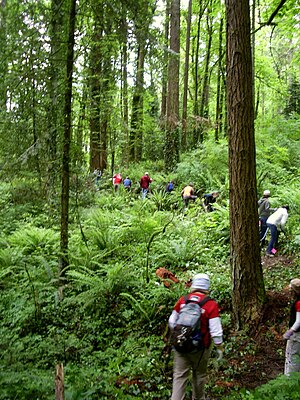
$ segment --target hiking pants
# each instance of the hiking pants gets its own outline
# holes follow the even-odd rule
[[[142,199],[145,199],[148,193],[148,190],[150,189],[146,188],[142,188]]]
[[[300,372],[300,332],[295,332],[287,342],[286,348],[285,359],[285,369],[284,371],[285,375],[288,375],[292,372]]]
[[[211,349],[207,349],[201,350],[195,353],[182,354],[174,350],[173,379],[172,395],[171,400],[184,400],[185,396],[185,391],[190,371],[192,371],[192,386],[193,400],[205,400],[205,396],[204,387],[206,382],[207,376],[207,368],[209,357],[210,357]]]
[[[260,220],[260,241],[261,241],[263,245],[264,243],[268,227],[266,222],[268,218],[269,217],[261,217]]]
[[[267,223],[267,226],[270,230],[271,235],[271,239],[267,248],[266,253],[269,254],[271,253],[272,249],[277,247],[278,241],[278,239],[279,233],[276,225]]]

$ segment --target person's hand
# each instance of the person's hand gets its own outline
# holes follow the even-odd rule
[[[220,362],[223,358],[223,350],[221,348],[217,348],[216,350],[217,354],[217,359],[216,357],[217,362]]]
[[[223,358],[224,347],[223,344],[218,345],[216,347],[216,351],[217,355],[216,360],[218,362],[220,362]]]
[[[290,338],[293,334],[294,333],[293,330],[290,329],[288,330],[284,333],[283,337],[285,340],[289,340]]]

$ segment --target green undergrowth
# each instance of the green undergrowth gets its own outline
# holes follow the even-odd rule
[[[240,391],[239,393],[225,398],[228,400],[288,400],[298,400],[299,398],[300,377],[300,373],[292,373],[289,377],[282,375],[278,376],[276,379],[272,380],[253,391],[245,390]]]
[[[233,334],[231,323],[231,289],[229,257],[229,213],[226,145],[222,144],[216,150],[218,157],[218,171],[212,172],[213,160],[204,147],[196,150],[193,158],[184,158],[173,176],[165,175],[159,170],[153,170],[152,194],[143,202],[137,189],[129,194],[124,192],[114,193],[109,180],[105,175],[99,188],[92,188],[88,194],[81,194],[76,201],[71,198],[69,239],[70,261],[63,287],[58,288],[59,231],[57,223],[59,216],[57,210],[36,199],[36,190],[29,195],[23,182],[16,181],[13,185],[1,182],[0,263],[1,288],[0,357],[0,399],[53,399],[56,363],[63,363],[65,375],[65,399],[170,399],[172,372],[172,357],[164,339],[167,328],[167,320],[178,297],[187,292],[186,283],[196,272],[208,272],[211,278],[211,295],[220,305],[225,337],[225,363],[220,370],[213,364],[208,388],[212,398],[225,398],[229,387],[215,383],[220,380],[231,383],[236,373],[242,374],[248,367],[242,360],[245,355],[255,357],[255,343],[248,338]],[[281,238],[280,254],[292,259],[290,264],[264,267],[265,286],[267,290],[281,292],[291,279],[297,275],[300,261],[296,256],[300,241],[299,218],[300,192],[292,175],[288,187],[281,186],[274,199],[274,206],[289,199],[289,189],[293,187],[293,198],[286,236]],[[215,189],[222,190],[214,213],[205,214],[199,198],[184,211],[180,195],[181,189],[191,176],[200,193]],[[180,281],[167,288],[155,272],[160,267],[168,268]],[[233,386],[231,391],[242,399],[257,395]],[[169,196],[162,190],[168,180],[174,178],[176,190]],[[133,168],[126,171],[136,182],[145,169],[140,166],[136,172]],[[263,184],[270,185],[274,178],[271,171]],[[278,387],[288,384],[283,379],[278,380]],[[200,165],[206,165],[201,174],[197,173]],[[150,162],[145,168],[151,171],[152,166]],[[237,360],[230,362],[238,354]]]

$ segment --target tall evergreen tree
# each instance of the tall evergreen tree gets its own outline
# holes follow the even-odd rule
[[[180,50],[180,0],[172,0],[171,7],[170,34],[170,50],[168,72],[168,87],[167,110],[166,130],[165,151],[165,169],[169,171],[173,170],[179,160],[179,72]]]
[[[64,132],[62,158],[62,173],[61,196],[61,221],[60,244],[61,255],[60,262],[60,275],[62,278],[65,274],[65,269],[68,265],[68,247],[69,215],[70,179],[70,165],[71,161],[70,156],[71,136],[72,116],[71,117],[72,109],[72,88],[73,80],[74,58],[75,32],[76,6],[76,0],[70,0],[67,49],[66,60],[66,79],[65,92],[64,115]]]
[[[257,223],[258,219],[257,201],[255,152],[253,94],[250,31],[250,17],[249,0],[226,0],[227,26],[227,92],[229,151],[230,199],[230,249],[233,290],[232,294],[234,319],[237,327],[242,329],[258,320],[264,300],[264,286],[261,262],[258,229]]]

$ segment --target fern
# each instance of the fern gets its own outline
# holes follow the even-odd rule
[[[120,293],[120,295],[128,300],[129,300],[130,304],[132,307],[132,308],[136,309],[137,312],[139,312],[144,315],[145,318],[150,322],[151,320],[147,313],[138,302],[136,298],[129,294],[122,292],[124,293]]]

